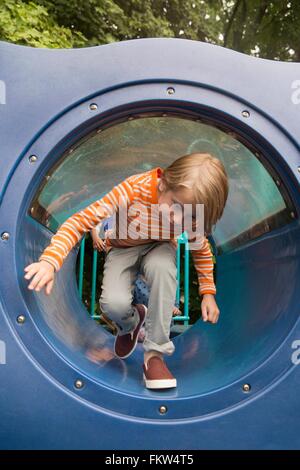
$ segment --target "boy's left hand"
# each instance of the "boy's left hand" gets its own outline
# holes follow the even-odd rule
[[[213,294],[203,294],[203,299],[201,303],[201,307],[202,317],[204,322],[208,321],[212,323],[216,323],[218,320],[220,312],[216,303],[215,298]]]
[[[98,250],[99,251],[105,251],[105,246],[106,248],[105,241],[103,240],[99,237],[97,239],[93,239],[93,248]]]

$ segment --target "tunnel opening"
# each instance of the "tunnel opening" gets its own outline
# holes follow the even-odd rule
[[[29,203],[17,244],[20,258],[24,266],[36,260],[61,223],[74,213],[104,195],[112,186],[131,174],[138,173],[157,166],[166,166],[181,155],[198,151],[210,152],[222,160],[228,173],[230,189],[229,198],[222,218],[218,224],[212,238],[216,253],[217,302],[221,312],[219,322],[214,325],[203,323],[200,318],[200,298],[195,301],[199,306],[199,318],[188,331],[174,338],[175,354],[166,360],[178,381],[178,390],[163,392],[165,397],[187,398],[208,395],[241,380],[263,364],[280,346],[293,327],[298,315],[296,296],[296,275],[299,270],[299,226],[296,212],[288,191],[268,159],[240,134],[213,120],[168,112],[157,111],[127,116],[125,120],[115,121],[106,126],[97,127],[63,153],[41,181],[34,197]],[[24,293],[35,323],[50,346],[68,363],[95,382],[125,394],[147,398],[156,393],[145,390],[142,381],[141,367],[143,350],[141,344],[126,362],[112,357],[113,337],[89,318],[87,310],[79,298],[75,269],[79,246],[72,250],[60,272],[52,295]],[[103,363],[97,365],[90,362],[83,352],[92,345],[100,345],[104,351]]]

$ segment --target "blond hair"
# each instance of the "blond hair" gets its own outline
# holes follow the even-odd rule
[[[229,190],[228,177],[224,165],[220,160],[209,153],[192,153],[182,156],[177,159],[163,171],[162,178],[164,181],[167,189],[174,191],[184,187],[192,190],[194,198],[195,204],[204,204],[204,229],[206,235],[211,234],[213,227],[222,216],[227,199]]]

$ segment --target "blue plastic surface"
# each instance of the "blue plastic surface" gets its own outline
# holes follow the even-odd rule
[[[171,449],[258,448],[262,449],[299,448],[300,404],[299,400],[300,368],[291,361],[294,341],[300,340],[299,305],[300,273],[299,179],[299,105],[292,101],[293,83],[300,73],[300,64],[262,60],[209,44],[177,39],[142,39],[83,49],[63,50],[36,49],[0,42],[0,78],[6,85],[6,104],[0,104],[0,159],[0,234],[9,233],[9,239],[0,239],[1,276],[0,281],[0,416],[0,448],[22,448]],[[102,365],[92,364],[84,355],[85,347],[93,343],[112,349],[113,337],[90,320],[79,298],[75,275],[75,265],[78,247],[74,248],[57,276],[53,295],[28,291],[23,269],[26,265],[36,260],[53,234],[28,215],[29,204],[48,169],[52,167],[63,152],[87,132],[103,123],[131,115],[136,111],[174,112],[208,118],[235,131],[256,147],[257,151],[279,177],[290,196],[294,212],[292,221],[233,250],[217,256],[217,301],[222,313],[217,325],[205,324],[200,320],[188,331],[174,339],[175,354],[166,360],[178,381],[177,389],[157,393],[145,389],[142,380],[142,345],[125,362],[114,358]],[[85,384],[80,390],[73,385],[78,378]],[[161,404],[169,409],[163,416],[159,412]],[[30,154],[39,157],[35,163],[29,163]],[[96,102],[99,108],[93,112],[88,106]],[[16,322],[19,315],[25,315],[25,323]],[[251,384],[250,392],[243,391],[243,384]],[[251,115],[246,119],[242,113],[246,108]],[[168,94],[167,87],[173,87],[176,93]]]

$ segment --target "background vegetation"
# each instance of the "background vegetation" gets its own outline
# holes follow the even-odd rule
[[[58,0],[54,1],[44,0],[0,0],[0,40],[36,47],[61,48],[85,47],[138,38],[157,37],[173,37],[205,41],[259,57],[277,60],[300,61],[300,0],[285,1],[279,0],[272,1],[260,0],[210,0],[206,1],[200,0]]]

